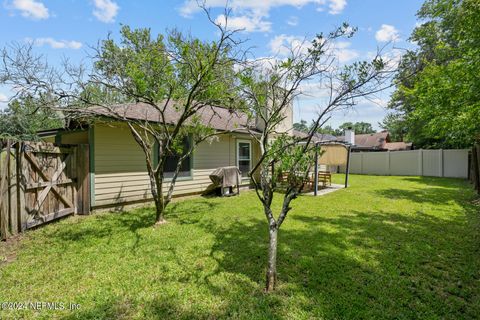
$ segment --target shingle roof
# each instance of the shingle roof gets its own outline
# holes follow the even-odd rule
[[[315,133],[312,139],[315,142],[335,141],[338,141],[337,137],[334,136],[329,134],[325,134]],[[297,130],[293,129],[293,136],[300,138],[305,138],[309,135],[307,133]]]
[[[205,106],[199,112],[201,122],[205,125],[208,125],[217,130],[226,131],[247,132],[247,128],[255,128],[244,112],[236,111],[221,107]],[[113,118],[122,120],[122,118],[129,119],[144,120],[154,122],[162,122],[161,113],[154,107],[146,103],[126,103],[112,106],[107,109],[106,107],[98,107],[90,108],[91,113],[95,115],[99,115]],[[165,123],[170,124],[174,124],[180,119],[181,113],[171,101],[164,110]]]
[[[385,143],[387,143],[388,142],[389,134],[387,131],[381,131],[383,132],[379,132],[370,134],[361,134],[355,135],[355,146],[360,147],[365,147],[379,149],[384,149]],[[336,138],[342,141],[344,141],[344,136],[340,136]]]
[[[386,149],[390,151],[409,150],[411,150],[412,146],[412,143],[398,142],[393,142],[389,143],[386,143],[384,147]]]

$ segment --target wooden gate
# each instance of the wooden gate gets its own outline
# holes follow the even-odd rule
[[[13,144],[9,141],[5,141],[0,160],[0,231],[2,239],[17,233],[67,215],[78,213],[85,214],[89,212],[88,145],[60,147],[47,143],[19,142]]]

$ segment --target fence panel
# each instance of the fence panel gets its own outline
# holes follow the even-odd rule
[[[60,217],[77,213],[87,215],[90,211],[90,204],[89,200],[90,188],[88,176],[88,145],[61,147],[46,143],[0,141],[1,145],[0,151],[0,238],[3,240],[26,229],[40,225]]]
[[[407,176],[414,175],[421,175],[419,168],[419,158],[421,154],[416,150],[414,151],[388,152],[385,152],[386,156],[390,156],[390,164],[391,162],[390,170],[390,175],[403,175]]]

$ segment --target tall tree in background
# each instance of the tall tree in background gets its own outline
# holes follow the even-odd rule
[[[293,123],[293,129],[296,130],[303,132],[308,132],[308,128],[309,129],[307,125],[307,121],[301,119],[299,123]]]
[[[395,113],[388,113],[385,117],[378,125],[389,132],[391,141],[394,142],[399,142],[404,141],[406,135],[408,131],[407,132],[406,124],[401,114]]]
[[[12,138],[22,140],[37,140],[37,131],[64,127],[63,126],[63,121],[58,113],[50,109],[40,108],[38,100],[32,97],[25,97],[23,98],[15,99],[11,101],[6,109],[0,112],[0,138]]]
[[[339,126],[339,129],[342,133],[346,130],[350,128],[354,130],[356,134],[367,134],[373,133],[377,132],[373,129],[372,124],[365,122],[356,122],[354,123],[350,122],[346,122]]]
[[[416,15],[423,23],[414,29],[410,39],[418,44],[418,49],[405,54],[395,81],[396,90],[392,96],[389,106],[394,112],[394,116],[388,116],[383,123],[390,128],[402,128],[406,130],[406,139],[414,143],[417,147],[430,148],[458,148],[470,146],[480,131],[480,83],[478,76],[480,72],[480,2],[476,0],[427,0]]]

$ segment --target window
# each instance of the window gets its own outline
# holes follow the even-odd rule
[[[164,174],[165,178],[172,178],[177,165],[179,160],[180,155],[176,154],[172,154],[167,156]],[[178,178],[185,177],[191,177],[191,154],[189,157],[185,158],[181,165],[180,172],[179,170]],[[188,137],[186,137],[183,142],[183,149],[185,153],[190,147],[190,141]]]
[[[237,143],[237,165],[241,173],[242,178],[248,177],[248,174],[251,169],[251,142],[247,140],[238,140]]]

